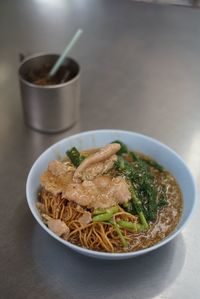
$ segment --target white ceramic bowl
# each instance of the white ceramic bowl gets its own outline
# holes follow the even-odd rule
[[[93,257],[105,259],[124,259],[138,256],[156,249],[162,246],[170,241],[178,235],[190,218],[195,205],[196,197],[196,189],[194,181],[190,171],[182,159],[170,148],[156,140],[146,136],[137,133],[117,130],[99,130],[95,131],[84,132],[64,139],[51,146],[35,161],[29,173],[26,186],[26,193],[28,204],[33,215],[37,221],[47,233],[66,246],[82,254]],[[74,245],[69,242],[64,240],[53,233],[42,221],[35,204],[37,200],[37,193],[40,186],[40,176],[47,167],[49,162],[65,155],[66,150],[74,146],[81,150],[96,147],[100,147],[105,145],[116,139],[123,141],[130,149],[141,152],[154,158],[162,165],[174,175],[179,184],[183,194],[184,206],[183,213],[180,222],[175,230],[166,238],[152,247],[134,252],[122,253],[108,253],[93,251]]]

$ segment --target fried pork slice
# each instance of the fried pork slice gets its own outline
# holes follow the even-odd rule
[[[47,225],[51,231],[55,233],[56,235],[60,236],[65,235],[65,239],[66,238],[70,231],[68,225],[67,227],[66,223],[59,219],[54,219],[49,216],[45,214],[42,215],[45,220]]]
[[[108,172],[113,166],[116,159],[116,155],[115,154],[119,151],[121,146],[117,143],[112,143],[114,144],[109,144],[102,148],[98,151],[91,155],[83,161],[75,171],[73,179],[75,180],[73,181],[78,181],[86,179],[90,179],[91,180],[98,175]]]

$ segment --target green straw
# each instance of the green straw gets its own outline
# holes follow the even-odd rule
[[[55,75],[55,74],[58,70],[61,65],[72,48],[78,40],[83,31],[82,29],[79,29],[74,36],[70,42],[66,47],[63,52],[54,65],[50,71],[48,77],[51,77]]]

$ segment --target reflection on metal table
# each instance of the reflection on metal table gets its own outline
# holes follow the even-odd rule
[[[0,114],[1,208],[0,213],[1,283],[0,288],[1,298],[67,298],[71,299],[110,298],[121,299],[166,298],[199,299],[200,291],[198,277],[200,270],[200,239],[198,230],[200,214],[197,210],[192,219],[181,235],[169,244],[156,251],[136,259],[114,262],[95,260],[74,253],[51,238],[36,223],[27,206],[25,194],[25,185],[28,172],[35,159],[49,146],[62,138],[81,131],[104,128],[124,129],[143,133],[158,139],[171,147],[181,155],[191,169],[197,181],[200,179],[200,120],[199,116],[200,106],[200,59],[200,10],[185,7],[150,5],[127,0],[93,1],[35,0],[30,2],[20,0],[15,2],[7,1],[0,1],[0,32],[1,36],[0,61],[0,83],[1,89]],[[49,135],[36,132],[25,126],[23,121],[17,71],[19,53],[53,52],[60,53],[66,45],[66,39],[78,29],[83,27],[84,33],[78,47],[74,49],[72,55],[81,64],[81,116],[79,122],[70,130],[59,134]]]

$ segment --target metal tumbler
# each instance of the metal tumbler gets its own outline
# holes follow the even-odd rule
[[[25,123],[30,127],[41,132],[53,133],[63,131],[73,126],[78,119],[80,106],[80,68],[77,62],[70,58],[66,58],[64,64],[71,74],[69,81],[62,83],[47,85],[38,85],[27,80],[27,74],[34,71],[38,71],[43,65],[48,64],[53,65],[60,55],[55,54],[36,54],[24,59],[19,66],[19,76],[23,111]]]

